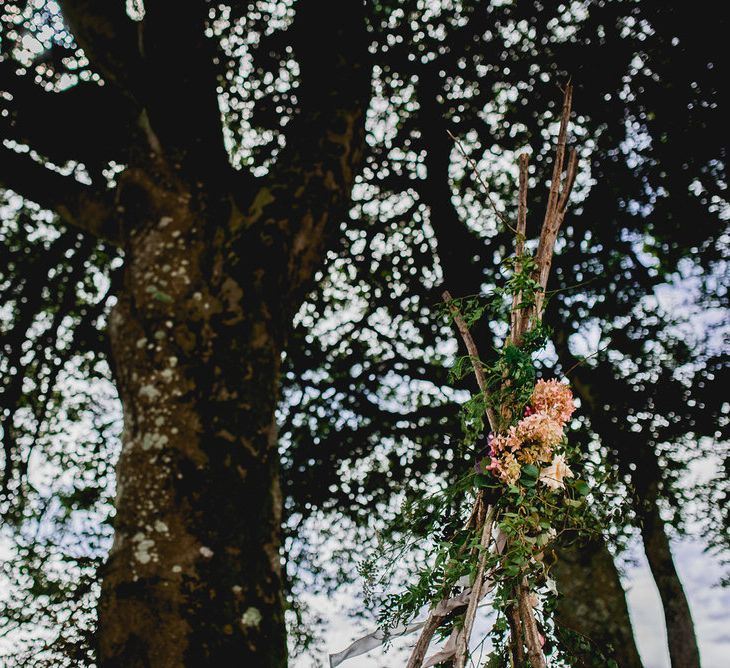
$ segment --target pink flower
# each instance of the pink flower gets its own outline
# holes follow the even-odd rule
[[[515,431],[517,439],[522,443],[533,443],[550,448],[560,443],[563,438],[563,432],[562,423],[558,422],[552,415],[542,412],[538,412],[522,419],[518,424]]]
[[[494,457],[501,452],[512,452],[518,449],[521,444],[521,440],[518,436],[514,427],[511,427],[506,434],[495,436],[490,442],[491,452]]]
[[[541,379],[537,383],[534,389],[530,402],[535,411],[548,414],[562,425],[563,425],[569,420],[575,409],[572,392],[568,386],[554,379],[547,381]]]

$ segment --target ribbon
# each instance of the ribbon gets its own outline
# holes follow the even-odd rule
[[[389,631],[378,629],[356,640],[345,649],[338,653],[329,655],[330,668],[335,668],[346,660],[363,654],[382,645],[388,639],[395,638],[408,635],[422,628],[428,620],[424,620],[408,625],[398,625]],[[456,596],[443,600],[433,609],[432,614],[442,617],[461,607],[467,606],[472,591],[470,587]],[[459,632],[455,629],[442,649],[427,660],[422,668],[427,668],[447,660],[455,654],[457,641]],[[506,535],[497,529],[496,542],[496,552],[501,554],[506,543]],[[494,588],[494,580],[487,578],[482,588],[481,599]],[[459,586],[469,586],[469,576],[464,576],[455,583]]]

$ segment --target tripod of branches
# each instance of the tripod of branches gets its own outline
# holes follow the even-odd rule
[[[510,327],[507,341],[516,347],[520,346],[526,333],[541,322],[545,306],[545,296],[556,241],[567,210],[569,199],[575,180],[578,160],[576,149],[567,150],[567,135],[572,103],[572,86],[568,83],[565,90],[547,206],[530,277],[538,284],[533,297],[524,300],[521,292],[514,293],[510,314]],[[466,527],[481,535],[478,547],[472,549],[471,556],[479,559],[461,630],[455,630],[448,643],[450,649],[441,653],[441,659],[453,656],[453,668],[464,668],[469,655],[469,646],[479,601],[492,586],[491,573],[485,573],[488,553],[501,552],[504,548],[497,539],[495,506],[486,503],[484,491],[480,489],[476,495]],[[516,583],[506,614],[510,629],[509,649],[513,666],[524,666],[526,656],[532,668],[547,668],[527,578],[523,576]],[[463,317],[448,290],[443,296],[470,357],[478,386],[485,399],[487,421],[492,432],[497,434],[502,426],[510,423],[512,407],[505,404],[495,409],[489,399],[490,392],[476,344]],[[526,236],[528,181],[528,155],[519,156],[519,192],[517,224],[515,229],[516,273],[521,272],[520,258],[524,257]],[[445,606],[436,606],[431,611],[411,654],[406,668],[421,668],[429,645],[435,633],[448,617]]]

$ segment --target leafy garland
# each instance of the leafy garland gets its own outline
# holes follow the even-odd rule
[[[525,251],[527,180],[527,156],[520,157],[520,190],[515,255],[505,262],[511,276],[486,304],[477,298],[455,299],[444,292],[445,307],[470,353],[456,360],[451,377],[457,381],[473,371],[480,390],[463,405],[461,416],[464,444],[477,451],[473,469],[463,475],[454,485],[403,505],[401,519],[410,529],[401,544],[383,547],[378,555],[362,564],[361,573],[369,584],[366,592],[372,599],[381,575],[378,556],[396,564],[415,546],[425,552],[416,580],[403,591],[386,597],[381,606],[380,623],[385,634],[412,619],[425,605],[431,609],[406,668],[419,668],[453,660],[454,668],[465,666],[477,605],[486,593],[493,592],[491,607],[498,615],[490,633],[493,649],[484,665],[543,668],[546,652],[565,657],[557,642],[557,631],[551,619],[558,591],[549,571],[556,558],[554,545],[564,532],[585,533],[594,530],[586,501],[591,488],[572,471],[581,454],[569,442],[565,431],[575,409],[571,388],[559,379],[537,380],[533,359],[549,340],[550,333],[542,323],[546,287],[554,245],[576,174],[577,156],[572,150],[563,180],[567,130],[572,91],[569,85],[566,89],[548,206],[535,257]],[[487,313],[498,312],[507,298],[511,303],[509,333],[493,364],[482,363],[469,329]],[[436,631],[448,639],[443,649],[424,664],[426,651]],[[487,446],[480,451],[476,445],[488,429]],[[471,508],[467,522],[462,521],[470,498]],[[430,537],[424,546],[417,535]]]

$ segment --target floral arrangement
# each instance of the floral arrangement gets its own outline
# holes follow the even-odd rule
[[[556,447],[565,439],[564,428],[575,409],[572,393],[568,386],[555,380],[539,380],[524,411],[524,417],[504,434],[496,435],[490,432],[488,437],[489,449],[488,464],[483,460],[477,464],[477,473],[490,471],[504,483],[514,485],[520,477],[521,466],[525,464],[542,464],[550,462],[550,466],[540,469],[539,482],[554,490],[564,487],[564,478],[574,476],[565,459],[565,455],[556,453]]]
[[[542,323],[553,251],[577,171],[577,151],[570,151],[565,177],[567,128],[571,104],[571,88],[568,84],[565,95],[547,209],[534,256],[525,251],[527,206],[527,155],[520,156],[520,187],[516,230],[516,247],[514,256],[504,263],[511,277],[492,294],[491,305],[485,305],[476,297],[456,299],[444,292],[445,309],[458,331],[468,353],[457,360],[451,375],[459,380],[472,372],[480,390],[462,407],[463,446],[473,448],[487,430],[487,447],[478,454],[473,469],[448,488],[410,500],[402,510],[403,541],[381,549],[377,557],[389,563],[391,575],[383,575],[375,557],[362,563],[361,572],[367,582],[366,601],[374,599],[375,583],[392,578],[392,572],[401,566],[404,554],[416,544],[425,556],[417,578],[400,593],[388,595],[380,604],[382,628],[331,658],[331,666],[367,650],[387,637],[421,629],[406,668],[423,668],[452,661],[454,668],[464,668],[469,658],[469,647],[479,601],[492,592],[491,608],[498,614],[490,633],[494,649],[485,666],[547,668],[546,653],[572,665],[569,651],[558,647],[555,621],[550,616],[556,602],[556,586],[549,573],[555,558],[554,546],[566,532],[578,535],[592,530],[587,502],[591,487],[578,477],[580,453],[568,443],[567,430],[576,407],[569,384],[557,379],[536,379],[534,357],[548,342],[551,333]],[[487,313],[500,313],[505,303],[510,303],[508,333],[493,363],[483,363],[469,328]],[[441,650],[426,660],[427,649],[437,631],[449,637]],[[426,621],[410,623],[424,606],[431,608]]]

